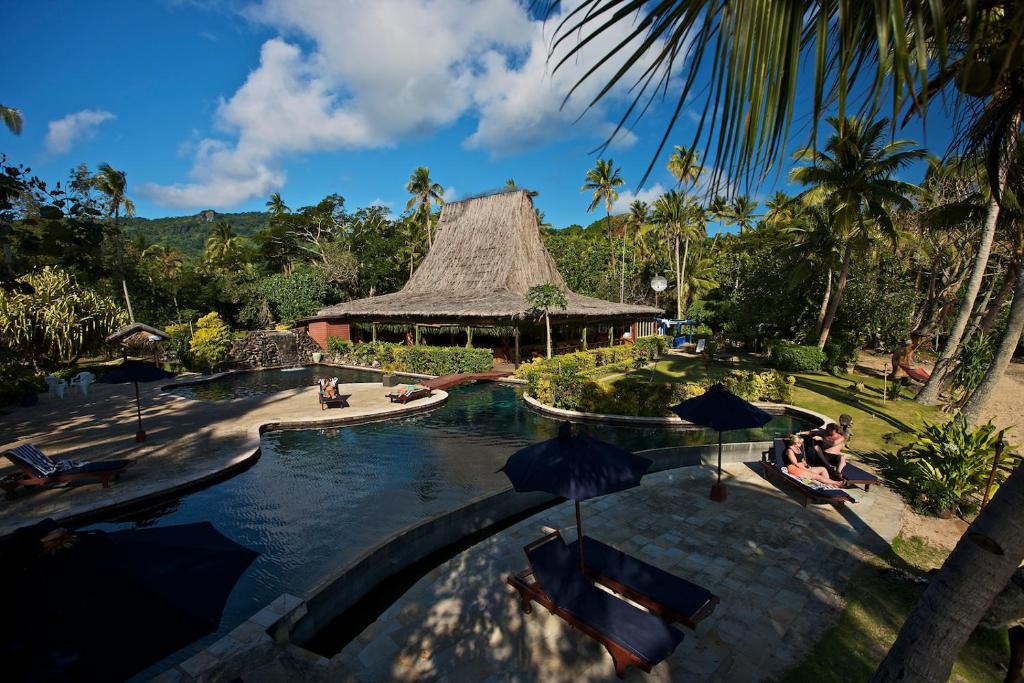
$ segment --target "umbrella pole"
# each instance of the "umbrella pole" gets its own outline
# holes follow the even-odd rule
[[[711,500],[722,503],[725,499],[725,488],[721,481],[722,469],[721,461],[722,457],[722,432],[718,430],[718,451],[717,474],[717,478],[711,489],[710,496]]]
[[[138,429],[134,439],[138,442],[144,441],[146,438],[146,434],[142,427],[141,411],[141,407],[138,383],[134,383],[136,397],[137,415]]]
[[[577,530],[579,555],[579,559],[581,574],[584,573],[584,560],[583,537],[583,530],[580,506],[578,499],[575,503],[575,507]]]

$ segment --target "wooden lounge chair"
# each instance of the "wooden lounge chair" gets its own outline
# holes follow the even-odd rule
[[[864,486],[865,493],[870,490],[870,485],[879,484],[881,480],[875,475],[848,461],[840,474],[836,472],[836,467],[830,463],[821,459],[813,449],[813,441],[810,441],[811,451],[805,444],[805,453],[809,454],[812,463],[826,467],[834,478],[838,475],[847,480],[848,484]],[[776,438],[773,442],[773,451],[784,455],[786,447],[784,439]]]
[[[21,474],[4,480],[3,487],[7,493],[13,493],[21,486],[39,486],[85,480],[94,480],[100,482],[104,488],[108,488],[110,479],[117,480],[126,468],[132,465],[134,461],[126,459],[108,460],[95,462],[59,461],[53,460],[32,444],[25,444],[5,452],[6,457],[20,470]]]
[[[855,499],[842,489],[829,487],[824,484],[814,481],[801,479],[790,474],[786,469],[784,440],[776,439],[773,443],[773,447],[763,453],[761,463],[766,479],[774,476],[798,493],[803,496],[803,504],[805,508],[810,501],[830,504],[838,508],[842,506],[847,502],[856,503]]]
[[[684,634],[652,613],[645,611],[594,585],[580,571],[577,554],[574,547],[566,544],[560,535],[551,534],[524,547],[531,568],[507,578],[507,582],[518,591],[524,612],[532,612],[531,602],[536,602],[604,646],[612,657],[617,677],[624,678],[626,667],[632,664],[646,672],[669,656],[684,638]]]
[[[692,629],[714,611],[720,599],[704,588],[625,553],[598,540],[585,536],[583,545],[585,569],[588,575],[598,583],[641,605],[667,622],[681,624]],[[579,552],[574,543],[574,551]]]
[[[333,397],[329,397],[325,390],[328,382],[333,382],[337,393],[337,377],[330,380],[318,380],[318,399],[322,411],[328,408],[344,408],[349,407],[347,400],[349,396],[338,393]]]
[[[394,391],[386,395],[392,403],[396,402],[404,404],[416,399],[424,397],[428,397],[432,395],[432,388],[422,385],[412,385],[406,384],[397,386]]]

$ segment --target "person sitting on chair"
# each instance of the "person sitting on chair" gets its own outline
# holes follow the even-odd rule
[[[335,399],[338,397],[337,378],[333,378],[326,380],[322,380],[322,388],[325,398],[330,399]]]
[[[841,452],[847,441],[838,424],[834,423],[828,423],[823,430],[819,430],[809,433],[813,440],[813,446],[819,461],[835,474],[835,479],[843,479],[842,473],[846,465],[846,456]]]
[[[785,452],[786,468],[788,473],[800,479],[809,479],[833,486],[835,485],[826,468],[809,465],[805,458],[802,437],[798,434],[791,434],[787,439],[788,446]]]

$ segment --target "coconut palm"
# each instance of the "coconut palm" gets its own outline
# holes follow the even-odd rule
[[[766,211],[764,215],[764,223],[773,226],[783,225],[792,220],[799,211],[792,198],[784,192],[780,191],[776,191],[772,198],[765,202]]]
[[[580,188],[582,192],[591,192],[591,201],[588,207],[588,212],[592,212],[599,206],[603,204],[606,211],[606,230],[610,245],[614,243],[610,214],[611,208],[619,196],[617,190],[624,182],[620,174],[620,169],[614,167],[614,160],[610,159],[606,160],[599,159],[593,168],[587,171],[584,185]],[[620,279],[620,304],[624,299],[624,279]],[[613,248],[610,265],[614,272],[614,250]],[[625,244],[623,241],[623,265]]]
[[[427,238],[427,246],[428,250],[432,247],[431,222],[431,209],[432,203],[443,205],[444,188],[430,178],[428,167],[423,166],[415,168],[405,188],[412,196],[405,205],[407,210],[414,208],[421,214]]]
[[[211,227],[204,249],[204,259],[212,264],[220,266],[227,266],[233,263],[240,249],[242,238],[235,233],[231,225],[222,221],[218,221]]]
[[[831,326],[845,291],[850,265],[855,251],[863,252],[870,248],[875,230],[895,245],[897,233],[891,219],[891,208],[911,209],[909,197],[920,192],[918,186],[891,178],[892,174],[926,155],[925,150],[914,148],[912,141],[900,140],[884,143],[887,120],[866,123],[861,119],[830,117],[829,122],[834,130],[824,149],[805,148],[796,152],[795,159],[813,164],[792,169],[790,178],[810,188],[800,195],[809,203],[826,202],[830,210],[829,222],[843,251],[839,273],[818,339],[818,347],[823,348],[828,339]]]
[[[15,108],[0,105],[0,119],[12,134],[20,135],[23,125],[23,119],[20,111]]]
[[[699,154],[695,151],[686,149],[677,145],[667,164],[667,168],[676,179],[680,189],[685,185],[695,186],[704,168],[699,163]]]
[[[126,195],[127,181],[125,172],[115,169],[107,163],[101,163],[89,182],[92,187],[106,197],[107,214],[112,223],[119,272],[122,284],[123,293],[129,314],[130,322],[135,322],[131,301],[126,281],[120,220],[122,209],[126,216],[130,217],[134,215],[134,203]]]
[[[276,192],[271,195],[269,200],[265,204],[271,216],[276,217],[281,215],[290,211],[290,208],[287,206],[279,193]]]
[[[649,223],[651,210],[649,205],[644,201],[637,199],[630,204],[629,210],[627,215],[626,228],[630,230],[633,236],[634,250],[633,260],[635,265],[636,257],[636,246],[643,227]]]
[[[680,253],[680,242],[686,235],[685,227],[687,222],[688,205],[684,194],[676,190],[670,190],[659,197],[654,204],[653,219],[658,228],[663,241],[673,250],[674,255],[676,291],[677,316],[681,317],[683,309],[683,294],[684,286],[683,282],[682,263]]]
[[[717,196],[712,205],[711,212],[727,226],[739,226],[741,234],[751,231],[759,215],[755,213],[758,203],[745,195],[739,195],[729,201]]]

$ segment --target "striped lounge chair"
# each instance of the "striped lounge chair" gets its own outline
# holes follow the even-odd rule
[[[123,459],[88,462],[68,460],[59,461],[52,459],[32,444],[24,444],[5,452],[5,456],[19,469],[20,474],[4,479],[3,487],[8,493],[12,493],[22,486],[39,486],[76,481],[91,480],[99,481],[106,489],[111,479],[117,480],[126,468],[133,464],[133,460]]]

